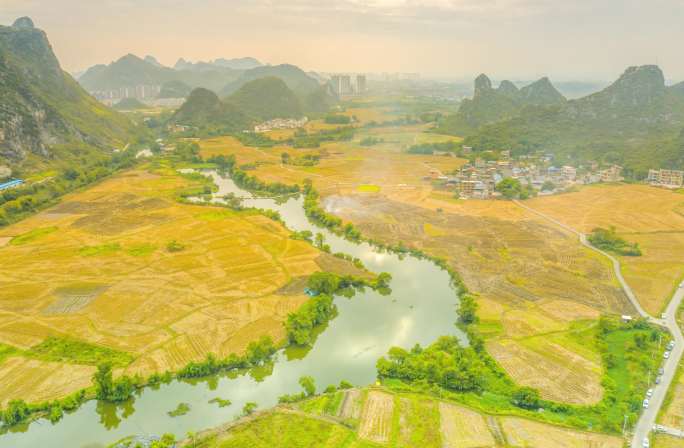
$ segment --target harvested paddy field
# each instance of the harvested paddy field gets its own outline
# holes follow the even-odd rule
[[[282,407],[206,432],[196,446],[206,448],[255,446],[268,448],[291,447],[371,447],[412,448],[416,447],[435,448],[485,448],[508,447],[549,448],[621,448],[624,440],[618,437],[570,430],[520,418],[487,416],[461,406],[411,394],[394,394],[375,389],[357,391],[355,396],[364,397],[362,417],[359,423],[339,418],[338,414],[319,411],[332,393],[310,399],[291,407]],[[180,446],[192,446],[190,441],[186,441]]]
[[[319,251],[307,243],[291,239],[285,227],[255,212],[236,212],[222,208],[180,204],[177,199],[180,190],[203,189],[204,180],[180,176],[172,168],[161,165],[123,173],[82,192],[66,196],[59,205],[0,231],[0,238],[11,239],[0,251],[0,284],[9,285],[0,289],[0,343],[14,348],[12,356],[0,358],[0,407],[13,397],[31,401],[56,398],[88,385],[95,365],[111,356],[127,360],[117,371],[144,374],[174,370],[213,353],[223,357],[231,353],[242,353],[249,343],[266,334],[279,342],[285,337],[283,323],[287,316],[307,300],[302,287],[307,276],[317,271],[338,269],[342,272],[362,273],[351,265]],[[50,336],[61,342],[69,338],[84,344],[51,344],[48,361],[25,360]]]
[[[268,182],[301,183],[308,177],[323,197],[323,206],[327,211],[355,224],[365,236],[389,244],[402,244],[445,259],[463,278],[469,289],[478,294],[480,328],[493,355],[517,382],[540,388],[543,397],[579,404],[590,404],[600,401],[602,365],[595,347],[573,343],[569,337],[557,337],[552,344],[528,339],[544,335],[570,333],[572,325],[580,321],[596,321],[601,313],[630,314],[635,313],[617,283],[609,260],[580,245],[575,236],[510,202],[502,201],[455,200],[452,193],[436,190],[426,176],[453,171],[463,163],[460,159],[442,156],[418,156],[380,148],[358,148],[353,142],[321,145],[321,163],[312,167],[298,167],[280,164],[281,148],[263,149],[246,147],[231,138],[205,140],[201,143],[203,155],[234,154],[238,163],[256,166],[249,173]],[[532,369],[529,365],[542,365],[541,369]],[[408,126],[407,134],[417,131]]]
[[[684,447],[684,440],[680,438],[663,434],[656,434],[652,439],[652,448],[680,448]]]
[[[368,393],[361,415],[361,422],[359,428],[359,436],[363,439],[379,443],[388,443],[392,427],[392,419],[394,408],[394,396],[383,392],[373,390]]]
[[[668,398],[665,402],[660,414],[658,416],[658,423],[671,428],[682,428],[684,425],[684,376],[682,372],[684,368],[684,363],[680,363],[679,370],[668,392]]]
[[[478,204],[464,213],[444,207],[441,212],[381,197],[358,196],[330,196],[324,202],[329,210],[356,224],[363,234],[387,243],[408,245],[445,259],[459,272],[471,290],[479,295],[480,330],[487,339],[488,349],[514,379],[522,384],[538,387],[544,397],[579,404],[591,404],[601,399],[602,391],[600,384],[602,369],[598,353],[590,347],[584,347],[561,335],[570,333],[574,322],[596,320],[602,312],[621,314],[634,312],[617,285],[608,261],[577,244],[574,238],[515,208],[514,204],[500,202],[501,217],[488,205],[478,210]],[[554,334],[553,338],[539,336]]]
[[[590,233],[593,228],[615,226],[618,235],[630,242],[638,243],[644,255],[635,257],[619,257],[623,267],[623,274],[646,310],[653,315],[659,315],[669,301],[677,283],[684,278],[684,261],[682,257],[684,250],[684,195],[678,192],[641,185],[598,185],[583,188],[577,192],[540,198],[526,202],[527,205],[585,233]]]
[[[506,417],[500,419],[501,426],[506,436],[508,446],[515,447],[546,447],[571,448],[620,448],[624,446],[624,440],[618,437],[589,433],[584,433],[552,426],[520,418]]]

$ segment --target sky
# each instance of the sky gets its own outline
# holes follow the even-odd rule
[[[164,64],[172,66],[179,57],[194,61],[249,56],[270,64],[291,63],[306,69],[327,72],[418,72],[423,76],[467,80],[483,72],[495,78],[530,79],[547,76],[555,80],[608,80],[616,78],[629,65],[659,64],[669,80],[684,80],[684,0],[282,0],[0,0],[0,24],[10,25],[17,17],[29,15],[40,29],[45,30],[64,68],[73,72],[100,63],[108,63],[126,54],[153,55]]]

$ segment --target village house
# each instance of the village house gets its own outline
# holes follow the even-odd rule
[[[650,169],[647,180],[651,185],[664,187],[667,188],[681,188],[684,184],[684,171],[676,170],[672,170],[660,169],[658,170]]]

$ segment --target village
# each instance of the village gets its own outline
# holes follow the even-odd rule
[[[535,195],[545,196],[570,191],[579,186],[600,183],[614,183],[624,181],[621,166],[614,164],[602,166],[597,162],[592,162],[576,167],[568,165],[554,166],[552,154],[523,155],[516,159],[511,158],[510,150],[499,151],[497,160],[487,160],[483,157],[477,157],[454,172],[446,175],[434,169],[426,179],[435,182],[444,189],[454,191],[460,199],[495,199],[502,196],[496,187],[503,180],[509,178],[516,180]],[[661,169],[651,169],[645,182],[653,186],[671,189],[683,188],[684,183],[684,171]],[[461,153],[466,157],[472,155],[472,148],[464,146]]]

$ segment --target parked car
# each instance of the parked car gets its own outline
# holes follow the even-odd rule
[[[662,375],[664,374],[664,370],[662,367],[658,369],[658,375]]]
[[[646,396],[649,398],[651,398],[653,394],[653,389],[651,388],[647,390]]]
[[[642,443],[642,447],[645,448],[649,448],[650,446],[650,442],[648,438],[644,438]]]
[[[649,401],[648,399],[644,399],[643,402],[643,408],[646,409],[649,407]]]
[[[670,341],[667,346],[670,351],[674,348],[675,344],[675,342],[674,341]]]
[[[662,376],[661,378],[661,376],[657,376],[655,382],[656,386],[658,384],[660,384]]]
[[[661,319],[665,319],[667,318],[667,314],[666,313],[662,313],[661,315]]]
[[[664,353],[663,358],[665,359],[669,359],[670,353],[671,352],[667,351],[665,352]]]

